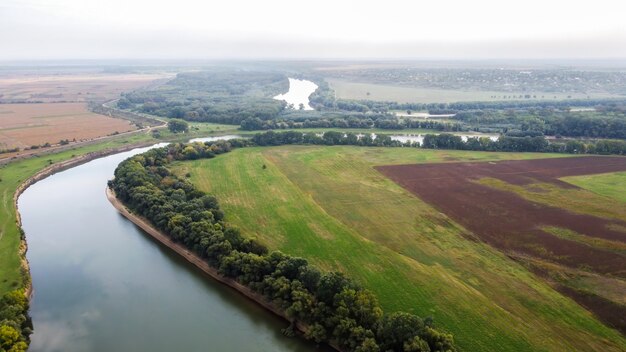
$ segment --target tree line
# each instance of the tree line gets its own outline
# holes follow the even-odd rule
[[[353,133],[330,131],[323,134],[303,133],[296,131],[277,132],[270,131],[253,135],[251,140],[255,145],[264,146],[273,146],[289,144],[342,145],[397,147],[419,147],[429,149],[443,149],[483,151],[520,152],[542,152],[580,154],[605,154],[626,155],[626,141],[616,140],[607,140],[589,141],[554,139],[549,140],[542,136],[530,137],[531,136],[519,137],[501,136],[496,140],[486,137],[469,137],[465,140],[460,136],[447,133],[424,135],[422,144],[410,141],[402,142],[391,139],[390,135],[378,134],[375,139],[371,134],[357,135]]]
[[[247,131],[262,130],[292,129],[307,128],[350,128],[371,129],[375,128],[382,129],[396,130],[411,129],[430,129],[440,131],[460,131],[467,130],[459,123],[451,123],[429,120],[422,120],[400,119],[392,117],[388,115],[353,116],[348,117],[333,117],[314,119],[307,118],[303,121],[279,118],[270,120],[264,120],[257,118],[249,118],[241,122],[240,128]]]
[[[370,112],[376,112],[381,113],[396,110],[428,111],[432,115],[456,113],[469,110],[492,110],[525,109],[533,108],[538,109],[552,109],[567,110],[572,107],[586,107],[595,108],[601,110],[619,110],[623,111],[626,104],[626,99],[572,99],[552,101],[553,100],[537,100],[527,101],[523,100],[495,101],[487,101],[444,103],[402,103],[391,101],[353,100],[335,99],[334,94],[320,91],[318,96],[311,96],[311,105],[321,110],[326,109],[338,109],[347,111]]]
[[[15,290],[5,293],[0,299],[0,352],[23,352],[27,351],[30,340],[30,335],[32,332],[32,322],[27,313],[29,308],[29,303],[27,298],[24,294],[23,290]]]
[[[344,350],[355,351],[456,351],[452,336],[435,328],[431,318],[423,319],[407,312],[384,313],[375,295],[340,272],[323,272],[302,258],[292,256],[276,251],[270,251],[255,239],[247,238],[238,230],[224,221],[224,215],[216,198],[198,190],[193,184],[174,175],[167,167],[174,160],[189,160],[199,158],[210,158],[229,151],[233,148],[253,145],[253,140],[234,140],[210,143],[172,144],[134,156],[122,162],[115,171],[115,178],[108,183],[120,200],[136,213],[148,219],[158,229],[165,233],[174,241],[187,247],[226,277],[232,278],[261,295],[284,311],[292,323],[285,332],[292,330],[295,322],[301,322],[309,326],[304,337],[317,343],[331,342]]]

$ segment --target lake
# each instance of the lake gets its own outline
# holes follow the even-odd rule
[[[309,104],[309,96],[319,87],[314,83],[307,80],[302,80],[291,78],[289,78],[289,90],[287,93],[278,95],[274,97],[274,99],[286,101],[289,107],[293,109],[299,109],[301,103],[304,110],[314,110]]]

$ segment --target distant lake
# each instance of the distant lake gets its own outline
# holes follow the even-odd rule
[[[289,90],[287,93],[278,95],[274,97],[274,99],[286,101],[288,105],[293,105],[293,109],[299,109],[300,104],[304,105],[304,110],[314,110],[309,104],[309,96],[319,87],[314,83],[307,80],[302,80],[291,78],[289,78]]]

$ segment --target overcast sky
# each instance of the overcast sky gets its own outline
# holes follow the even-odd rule
[[[626,5],[620,0],[567,1],[535,0],[514,1],[488,0],[441,1],[353,0],[222,0],[0,0],[0,60],[83,59],[149,59],[278,58],[371,58],[428,59],[539,58],[626,58]]]

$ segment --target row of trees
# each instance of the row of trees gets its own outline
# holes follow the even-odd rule
[[[346,133],[333,131],[329,131],[322,134],[308,133],[303,133],[296,131],[277,132],[269,131],[268,132],[260,133],[254,135],[251,140],[255,145],[264,146],[274,146],[292,144],[330,145],[346,145],[369,146],[399,147],[404,146],[411,146],[395,140],[392,140],[390,136],[382,134],[378,134],[375,138],[370,134],[359,135],[352,133]]]
[[[481,151],[529,152],[543,152],[558,153],[581,154],[603,154],[626,155],[626,141],[612,140],[604,140],[585,142],[578,140],[548,140],[542,136],[532,137],[528,136],[524,137],[512,137],[504,136],[495,141],[488,138],[469,138],[464,141],[461,137],[449,134],[431,135],[425,135],[422,145],[423,148],[436,149],[451,149]]]
[[[319,109],[338,109],[348,111],[369,112],[386,112],[396,110],[429,111],[430,114],[442,114],[455,113],[468,110],[492,110],[525,109],[531,108],[569,110],[570,107],[593,107],[599,110],[619,110],[623,111],[623,107],[626,106],[626,100],[622,99],[572,99],[553,101],[555,100],[515,100],[463,102],[449,103],[402,103],[390,101],[352,100],[330,99],[331,95],[327,93],[315,100],[311,99],[312,105]]]
[[[425,135],[422,144],[415,142],[403,142],[392,140],[390,136],[381,134],[373,138],[370,134],[360,135],[356,134],[330,131],[323,134],[305,133],[295,131],[279,132],[270,131],[256,134],[251,139],[254,144],[261,146],[273,146],[290,144],[378,146],[389,147],[420,147],[430,149],[447,149],[481,151],[530,152],[542,152],[584,154],[607,154],[626,155],[626,141],[614,140],[604,140],[584,142],[579,140],[549,140],[542,136],[530,137],[520,137],[500,136],[496,141],[486,137],[470,137],[464,140],[461,136],[446,133]]]
[[[3,295],[0,299],[0,352],[25,352],[28,348],[29,338],[32,331],[32,323],[27,314],[29,306],[29,302],[22,290],[14,290]]]
[[[171,173],[167,165],[174,160],[186,160],[200,157],[209,158],[237,147],[250,145],[249,140],[210,143],[174,144],[135,156],[122,162],[115,171],[115,179],[109,183],[119,198],[135,212],[149,219],[154,226],[185,246],[218,270],[223,275],[234,279],[258,293],[284,311],[292,323],[299,322],[308,325],[305,337],[318,343],[331,342],[346,351],[456,351],[452,336],[434,329],[431,318],[424,320],[412,314],[400,312],[385,315],[375,296],[341,273],[335,272],[323,272],[311,265],[304,259],[269,250],[254,239],[246,238],[236,229],[224,222],[224,215],[215,198],[198,190],[190,183]]]
[[[373,128],[394,130],[413,129],[431,129],[439,131],[460,131],[464,130],[460,123],[446,123],[438,121],[418,120],[392,118],[388,115],[370,116],[354,116],[347,118],[343,117],[312,119],[307,119],[302,122],[291,120],[278,119],[268,120],[262,120],[258,118],[250,118],[241,122],[240,128],[243,130],[266,130],[287,129],[310,128],[352,128],[369,129]]]

